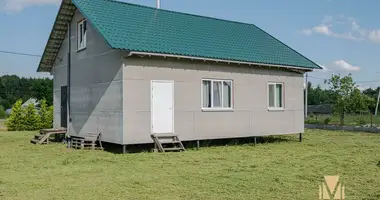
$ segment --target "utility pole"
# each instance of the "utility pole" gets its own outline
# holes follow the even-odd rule
[[[308,75],[306,71],[305,76],[305,101],[304,106],[305,106],[304,110],[305,118],[306,119],[308,115],[308,107],[307,109],[308,105]]]
[[[155,0],[157,1],[156,4],[157,2],[156,7],[158,9],[160,9],[161,5],[160,7],[160,0]]]
[[[377,100],[375,112],[375,116],[377,116],[378,109],[380,97],[380,87],[377,88],[379,88]]]

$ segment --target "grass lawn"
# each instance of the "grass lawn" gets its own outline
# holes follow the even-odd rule
[[[340,175],[346,191],[346,199],[380,199],[380,135],[340,132],[309,130],[305,135],[303,143],[299,143],[296,136],[284,136],[288,141],[260,144],[256,146],[248,145],[209,147],[202,148],[198,151],[192,150],[181,153],[171,153],[159,154],[149,153],[127,154],[115,154],[107,152],[83,151],[67,149],[61,144],[54,144],[42,146],[31,145],[29,141],[34,133],[28,132],[0,132],[0,199],[124,199],[218,199],[282,199],[286,200],[305,199],[318,199],[318,186],[323,180],[323,175]]]

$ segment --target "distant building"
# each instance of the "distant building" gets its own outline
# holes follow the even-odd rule
[[[22,104],[21,107],[25,108],[26,107],[30,104],[34,104],[34,106],[38,111],[40,108],[40,103],[37,99],[33,98],[31,98],[29,99]],[[12,110],[11,108],[10,108],[6,110],[6,112],[9,116]]]
[[[33,98],[31,98],[29,99],[22,104],[22,107],[26,107],[30,105],[28,104],[34,104],[35,107],[39,107],[40,103],[37,99]]]

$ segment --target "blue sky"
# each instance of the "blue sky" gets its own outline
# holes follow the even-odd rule
[[[325,78],[331,77],[331,73],[338,73],[343,74],[352,73],[355,79],[361,87],[371,87],[379,85],[380,81],[368,82],[364,81],[380,80],[380,65],[380,56],[375,56],[380,54],[380,28],[378,7],[380,9],[380,1],[376,0],[359,1],[355,0],[288,0],[284,1],[276,0],[242,0],[232,1],[210,0],[161,0],[163,9],[172,10],[244,22],[253,23],[319,64],[326,69],[311,73],[310,77]],[[45,45],[57,12],[60,0],[0,0],[0,50],[12,51],[35,54],[42,54]],[[20,76],[46,76],[49,74],[35,73],[40,58],[18,56],[0,53],[0,75],[7,74],[16,74]],[[125,0],[129,2],[151,6],[155,6],[155,0]],[[309,78],[316,84],[323,83],[323,79]]]

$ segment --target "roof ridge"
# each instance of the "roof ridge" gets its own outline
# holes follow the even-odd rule
[[[253,24],[246,22],[236,21],[214,17],[197,14],[188,13],[184,12],[177,11],[165,9],[159,8],[161,9],[158,9],[154,7],[138,4],[131,3],[118,0],[102,0],[104,1],[108,1],[116,3],[124,4],[128,4],[128,5],[141,7],[150,9],[158,11],[161,11],[175,13],[179,14],[192,16],[197,17],[206,18],[210,19],[223,21],[228,22],[241,24],[254,26],[257,27],[255,24]]]

